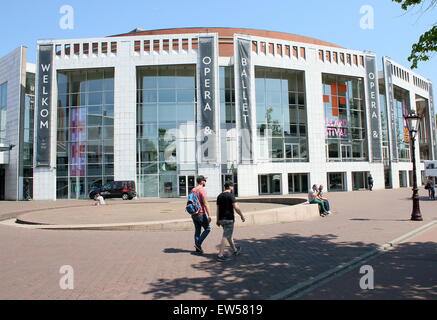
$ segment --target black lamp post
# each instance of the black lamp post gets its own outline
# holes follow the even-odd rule
[[[417,182],[416,166],[415,143],[417,132],[419,131],[420,123],[422,116],[415,113],[410,113],[404,117],[407,127],[409,131],[410,143],[412,155],[413,171],[413,196],[412,198],[413,202],[413,206],[411,218],[412,221],[423,221],[423,219],[420,210],[418,189]]]

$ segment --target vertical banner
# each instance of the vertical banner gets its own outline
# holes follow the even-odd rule
[[[35,163],[36,167],[45,167],[50,166],[50,151],[51,112],[52,105],[51,101],[52,87],[53,57],[53,45],[40,45],[39,47],[37,73],[38,71],[38,87],[37,91],[38,97],[37,105],[36,142]]]
[[[381,126],[380,126],[381,116],[379,102],[379,93],[376,60],[375,56],[366,56],[366,70],[368,90],[368,100],[370,104],[369,108],[370,118],[371,139],[372,157],[372,161],[378,162],[382,160]]]
[[[433,150],[432,159],[436,159],[437,155],[437,143],[436,138],[437,140],[436,133],[436,118],[435,114],[436,114],[434,102],[433,90],[433,86],[431,82],[429,82],[429,108],[430,120],[431,126],[430,124],[431,130],[431,138],[432,146]]]
[[[236,78],[238,93],[238,102],[237,106],[239,113],[239,129],[241,138],[240,149],[240,162],[251,162],[253,159],[253,145],[252,126],[252,122],[251,81],[252,76],[251,71],[251,40],[237,38],[236,43],[236,61],[235,65],[236,71]]]
[[[218,131],[216,127],[216,67],[217,69],[216,60],[215,37],[209,36],[211,37],[199,37],[198,66],[199,83],[198,90],[198,122],[199,126],[198,130],[200,143],[200,163],[217,163],[217,149]]]
[[[387,108],[389,109],[390,119],[389,117],[390,127],[391,130],[389,130],[391,138],[391,161],[398,162],[397,145],[397,139],[395,110],[394,95],[393,81],[392,68],[392,63],[385,58],[383,58],[384,74],[385,80],[386,92]]]

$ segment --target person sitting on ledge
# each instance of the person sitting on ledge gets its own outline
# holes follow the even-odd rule
[[[324,217],[330,213],[326,208],[324,202],[318,198],[318,187],[317,185],[313,185],[312,189],[309,190],[308,195],[308,200],[310,204],[318,204],[319,206],[319,211],[321,216]]]
[[[106,204],[104,199],[103,196],[98,193],[97,193],[94,199],[95,201],[94,205],[97,206],[105,205]]]
[[[323,197],[323,185],[320,185],[318,188],[318,194],[317,192],[318,198],[319,200],[323,201],[324,204],[327,211],[328,211],[328,215],[331,211],[330,210],[330,204],[328,199]]]

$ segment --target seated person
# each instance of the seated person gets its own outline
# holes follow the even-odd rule
[[[319,206],[320,215],[323,217],[330,213],[326,208],[324,202],[318,198],[318,187],[317,185],[313,185],[312,189],[309,190],[308,195],[308,200],[310,204],[318,204]]]
[[[103,196],[102,196],[98,193],[97,193],[94,199],[95,200],[95,204],[93,205],[98,206],[104,205],[106,204],[104,199]]]
[[[330,212],[330,206],[329,201],[328,199],[323,197],[323,187],[324,189],[323,185],[320,185],[318,189],[318,199],[322,200],[324,203],[325,204],[325,208]]]

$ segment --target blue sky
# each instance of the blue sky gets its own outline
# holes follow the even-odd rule
[[[0,16],[1,43],[0,57],[21,45],[29,47],[29,62],[35,62],[35,42],[39,39],[53,38],[57,39],[99,37],[127,32],[137,27],[148,29],[155,29],[171,27],[209,26],[214,27],[239,27],[263,29],[293,33],[317,38],[351,49],[375,51],[380,58],[385,55],[390,57],[405,66],[411,66],[407,60],[413,43],[437,21],[437,9],[423,14],[416,12],[405,13],[398,4],[388,0],[308,0],[304,1],[292,0],[220,0],[216,1],[186,0],[167,0],[163,1],[137,0],[110,1],[98,0],[59,0],[41,1],[29,0],[11,1],[3,1]],[[362,5],[372,5],[375,13],[375,25],[373,30],[364,30],[360,28],[360,9]],[[62,5],[71,5],[74,9],[74,30],[63,30],[58,26],[61,15],[59,11]],[[437,54],[431,61],[420,64],[417,72],[432,80],[437,88]]]

